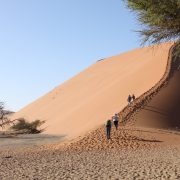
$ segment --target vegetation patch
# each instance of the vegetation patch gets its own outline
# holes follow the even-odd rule
[[[23,118],[19,118],[21,119],[18,119],[16,124],[13,125],[9,128],[15,131],[19,131],[25,134],[36,134],[40,133],[44,131],[44,129],[40,129],[40,126],[45,123],[45,121],[37,120],[31,121],[33,122],[29,122],[25,119]]]

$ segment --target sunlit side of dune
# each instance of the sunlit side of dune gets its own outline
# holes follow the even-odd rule
[[[50,92],[27,106],[15,114],[13,118],[23,117],[32,120],[36,119],[47,120],[45,125],[46,129],[45,133],[54,134],[61,134],[66,135],[71,138],[78,136],[97,127],[103,123],[115,113],[120,111],[123,107],[127,105],[127,96],[133,93],[137,96],[139,96],[158,82],[165,72],[168,56],[169,49],[172,44],[168,43],[153,47],[148,47],[136,49],[120,55],[105,59],[96,63],[66,82],[54,89]]]

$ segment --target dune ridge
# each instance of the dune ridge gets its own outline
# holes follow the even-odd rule
[[[169,50],[168,58],[167,62],[166,69],[161,79],[152,87],[147,91],[143,93],[140,97],[136,98],[131,104],[131,106],[129,106],[127,105],[120,113],[119,111],[119,116],[122,117],[122,123],[125,124],[132,124],[132,118],[131,118],[135,113],[149,102],[162,88],[166,86],[169,81],[170,78],[172,77],[175,70],[178,66],[177,63],[177,61],[174,61],[172,57],[174,55],[172,54],[175,47],[176,46],[172,45]]]
[[[180,78],[180,73],[179,69],[180,65],[180,58],[177,58],[177,57],[172,60],[171,67],[169,74],[168,80],[163,83],[164,84],[163,88],[160,89],[155,95],[156,96],[151,97],[148,102],[144,104],[139,112],[135,114],[134,118],[134,125],[137,126],[145,127],[158,128],[164,129],[175,130],[179,131],[180,129],[180,93],[179,95],[180,89],[180,84],[179,86]]]

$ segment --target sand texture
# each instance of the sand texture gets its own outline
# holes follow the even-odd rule
[[[127,180],[136,179],[180,179],[180,135],[173,133],[151,129],[132,129],[121,127],[117,132],[113,127],[112,139],[108,142],[103,132],[104,129],[94,131],[91,135],[76,141],[66,144],[53,145],[27,148],[1,148],[0,153],[0,179],[4,180],[21,179],[92,179],[123,179]]]
[[[13,118],[23,117],[30,120],[40,119],[41,120],[47,120],[45,125],[46,129],[45,133],[52,134],[58,134],[65,135],[70,138],[74,138],[96,128],[117,112],[120,112],[127,104],[127,95],[134,93],[138,97],[155,85],[162,77],[166,69],[169,49],[173,43],[166,43],[158,46],[141,48],[116,56],[99,61],[79,74],[32,103],[25,107],[14,115]]]

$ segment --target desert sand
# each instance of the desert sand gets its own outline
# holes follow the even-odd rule
[[[123,179],[127,180],[136,179],[141,179],[146,180],[153,179],[180,179],[180,132],[177,127],[179,127],[179,123],[178,119],[179,115],[179,96],[178,94],[180,85],[176,82],[179,82],[180,74],[173,62],[168,52],[164,60],[166,65],[162,71],[162,76],[157,79],[152,73],[151,78],[155,78],[154,84],[146,91],[142,92],[139,96],[131,105],[127,106],[120,111],[121,121],[117,131],[112,127],[111,139],[107,141],[105,133],[105,128],[102,124],[97,128],[83,135],[82,132],[83,127],[80,127],[80,133],[72,133],[74,138],[78,134],[82,135],[78,137],[61,143],[56,143],[49,145],[24,146],[12,147],[8,146],[0,148],[0,179],[4,180],[19,179]],[[150,106],[154,108],[149,110]],[[137,89],[142,86],[138,85]],[[167,47],[167,43],[163,46]]]
[[[0,177],[2,180],[21,179],[123,179],[127,180],[136,179],[180,179],[180,136],[173,131],[169,132],[146,128],[141,129],[141,128],[122,127],[117,131],[113,128],[112,136],[110,141],[107,141],[104,132],[104,128],[101,128],[92,132],[86,136],[78,140],[62,144],[46,145],[42,146],[11,148],[0,148]]]
[[[141,48],[136,49],[126,53],[99,61],[79,74],[40,98],[25,107],[13,116],[14,119],[23,117],[29,120],[36,120],[34,119],[47,120],[45,125],[46,129],[45,133],[66,135],[67,138],[74,138],[96,128],[104,123],[105,121],[116,113],[121,111],[127,104],[127,95],[134,93],[138,97],[149,89],[160,80],[164,73],[166,68],[169,49],[172,43],[166,43],[158,46]]]

